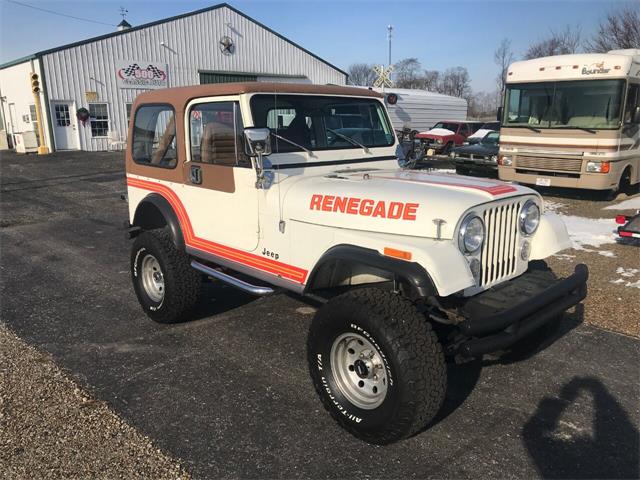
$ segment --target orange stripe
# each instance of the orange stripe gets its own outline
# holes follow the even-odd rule
[[[127,185],[133,187],[151,191],[161,194],[170,204],[178,217],[185,240],[185,244],[194,249],[209,253],[276,275],[289,279],[302,284],[306,279],[308,271],[300,268],[262,257],[198,237],[195,234],[188,215],[181,201],[172,189],[165,185],[135,178],[127,177]]]

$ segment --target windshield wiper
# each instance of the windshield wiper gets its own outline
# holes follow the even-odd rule
[[[367,153],[371,153],[368,147],[362,144],[354,139],[334,130],[330,128],[326,128],[326,130],[336,135],[352,144],[361,148]]]
[[[271,135],[281,140],[294,146],[299,148],[304,151],[310,156],[314,156],[313,152],[305,147],[291,140],[287,139],[287,138],[272,132]]]
[[[597,133],[597,131],[591,128],[585,127],[576,126],[568,127],[577,129],[591,133]]]
[[[534,126],[527,125],[523,125],[523,127],[531,130],[537,133],[540,133],[541,131],[541,129],[533,127]]]

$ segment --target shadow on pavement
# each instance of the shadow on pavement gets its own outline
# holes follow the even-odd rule
[[[541,475],[545,478],[639,478],[639,433],[620,404],[599,379],[592,377],[575,377],[562,387],[557,398],[545,397],[539,404],[535,413],[525,424],[522,431],[523,442]],[[590,396],[592,401],[593,419],[591,431],[587,431],[562,418],[565,413],[582,393]]]

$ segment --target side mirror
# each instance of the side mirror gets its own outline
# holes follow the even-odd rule
[[[501,106],[499,106],[497,110],[496,120],[501,122],[502,121],[503,111],[503,107]]]
[[[267,128],[248,128],[244,130],[244,134],[246,142],[246,154],[252,157],[259,157],[271,154],[270,130]]]
[[[256,184],[256,188],[264,189],[269,188],[273,176],[265,174],[265,167],[270,168],[270,165],[264,165],[269,162],[262,158],[271,154],[271,136],[269,128],[246,128],[244,133],[247,155],[255,159],[255,165],[257,177]]]

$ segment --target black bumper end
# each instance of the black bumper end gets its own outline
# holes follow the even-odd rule
[[[579,303],[587,296],[588,267],[583,264],[579,264],[572,275],[564,279],[550,283],[547,275],[551,273],[550,270],[528,272],[510,282],[510,290],[525,292],[530,295],[538,284],[547,287],[518,303],[510,303],[510,307],[490,315],[469,318],[458,325],[462,340],[456,343],[455,352],[465,358],[473,358],[488,353],[504,349],[530,334],[550,321],[554,320],[567,310]],[[487,291],[482,294],[489,303],[494,303],[497,295],[506,296],[503,292],[495,292]]]

